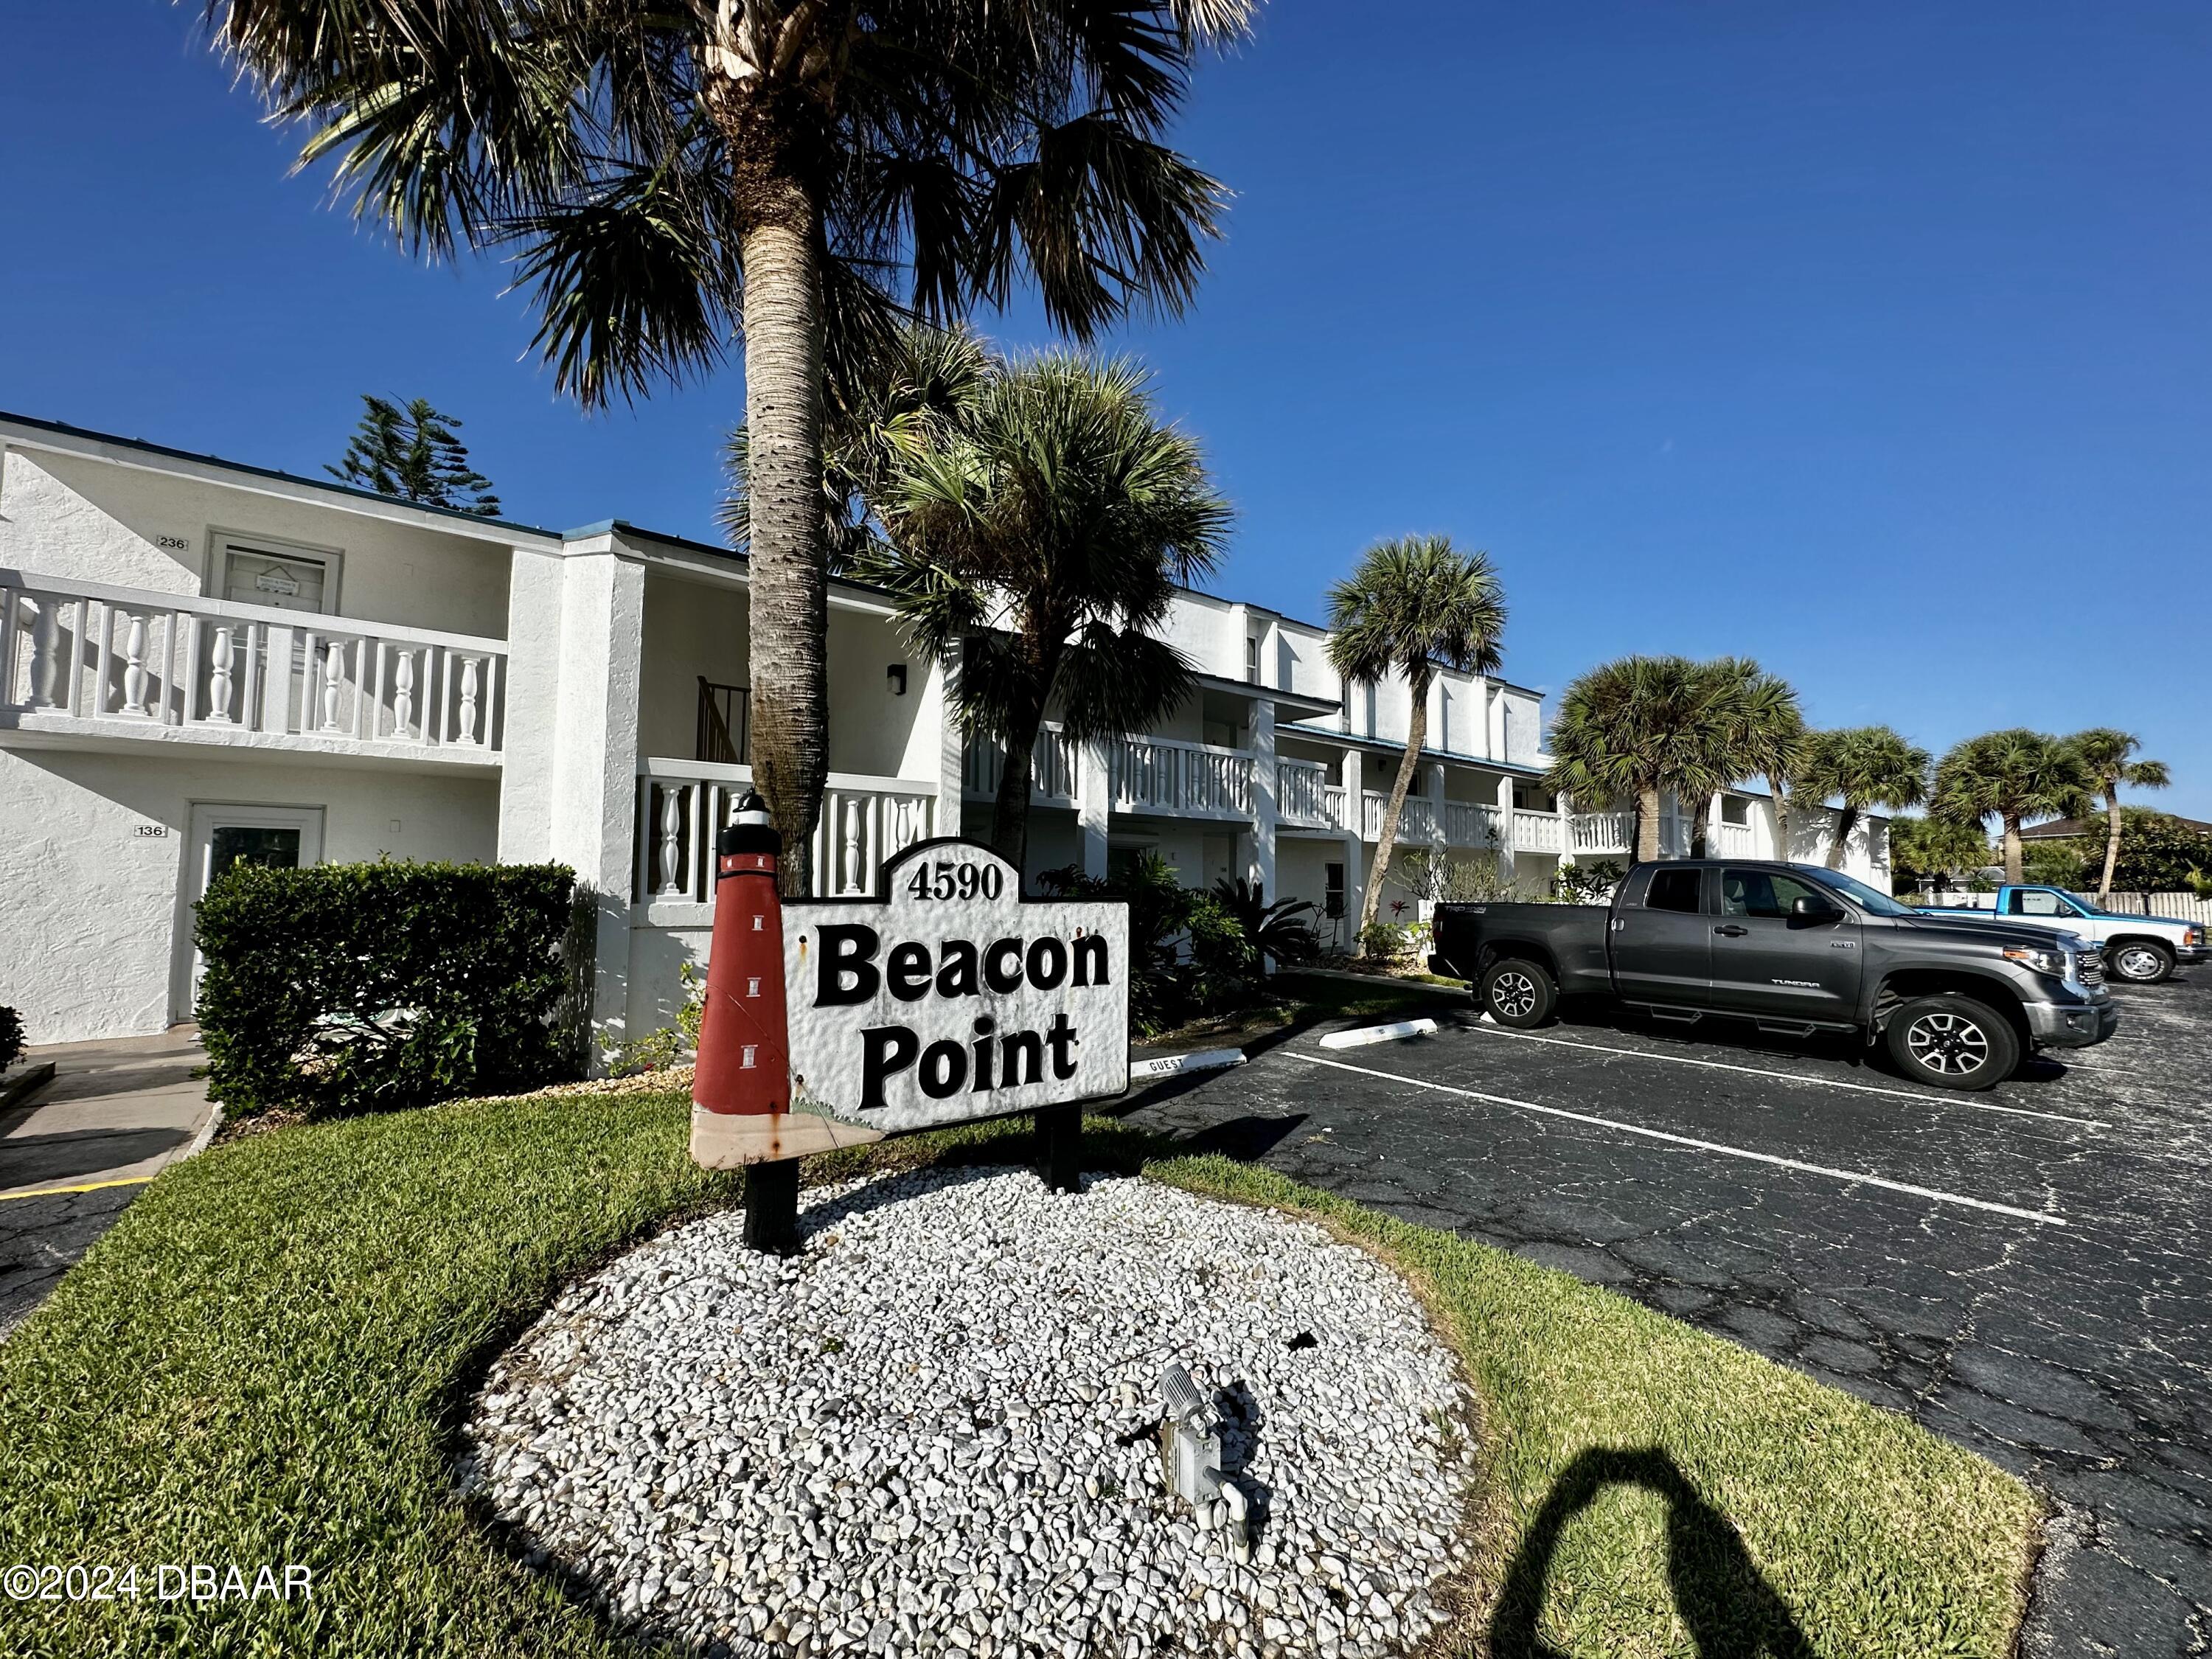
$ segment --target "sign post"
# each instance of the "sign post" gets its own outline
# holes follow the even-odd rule
[[[956,839],[925,841],[895,854],[881,869],[875,898],[778,901],[774,884],[780,841],[755,796],[747,796],[719,841],[716,910],[695,1085],[690,1153],[704,1167],[748,1169],[746,1243],[758,1249],[789,1249],[795,1241],[796,1160],[811,1153],[963,1121],[1036,1113],[1042,1173],[1056,1191],[1078,1186],[1081,1103],[1121,1095],[1128,1079],[1128,921],[1126,903],[1093,899],[1023,899],[1017,869],[982,844]]]

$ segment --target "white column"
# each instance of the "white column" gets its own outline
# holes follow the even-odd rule
[[[572,545],[561,556],[516,550],[511,570],[509,623],[510,690],[501,788],[500,856],[503,861],[559,861],[574,869],[580,888],[592,892],[597,917],[591,1022],[594,1070],[600,1034],[620,1036],[626,1028],[642,640],[644,567],[619,556],[613,537],[602,537]]]
[[[1108,867],[1109,831],[1111,805],[1111,775],[1108,739],[1091,738],[1079,744],[1077,756],[1077,813],[1081,849],[1081,866],[1085,873],[1096,878],[1105,876]]]
[[[945,663],[930,667],[941,715],[935,827],[937,836],[955,836],[964,834],[965,737],[959,724],[956,702],[961,660],[959,643],[955,641]]]
[[[1514,837],[1514,781],[1510,775],[1498,778],[1496,797],[1500,842],[1496,854],[1498,874],[1501,883],[1510,885],[1517,880]]]
[[[1446,802],[1447,781],[1445,765],[1439,762],[1431,762],[1425,765],[1427,794],[1431,802],[1431,855],[1440,878],[1448,866],[1449,853]]]
[[[1356,949],[1357,940],[1350,936],[1349,930],[1356,927],[1364,905],[1366,875],[1366,858],[1362,830],[1364,817],[1364,753],[1358,749],[1346,748],[1342,767],[1345,814],[1344,857],[1346,866],[1346,945]]]
[[[1279,811],[1275,704],[1272,699],[1261,699],[1253,704],[1250,744],[1254,757],[1253,826],[1249,835],[1251,845],[1248,863],[1248,878],[1258,883],[1270,902],[1279,899],[1277,842]],[[1263,654],[1263,676],[1267,669]]]

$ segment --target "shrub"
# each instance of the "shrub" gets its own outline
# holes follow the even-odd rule
[[[25,1047],[23,1028],[18,1012],[12,1007],[0,1006],[0,1073],[3,1073],[21,1057]]]
[[[572,975],[573,872],[562,866],[467,866],[384,862],[287,870],[238,863],[217,878],[198,906],[196,939],[207,964],[197,1011],[210,1063],[210,1093],[235,1115],[289,1109],[319,1116],[414,1105],[447,1097],[524,1090],[576,1073],[579,1056],[558,1018]]]
[[[1279,899],[1271,904],[1266,901],[1262,886],[1240,877],[1218,879],[1212,896],[1237,923],[1246,942],[1264,959],[1272,959],[1278,966],[1311,961],[1319,952],[1319,944],[1311,924],[1303,918],[1318,909],[1313,902]]]
[[[1124,900],[1129,904],[1132,961],[1129,1012],[1133,1026],[1139,1035],[1152,1035],[1249,1000],[1258,956],[1235,917],[1212,894],[1182,888],[1171,866],[1156,854],[1146,854],[1120,877],[1095,878],[1074,866],[1040,872],[1036,883],[1045,892],[1066,896]]]
[[[1392,964],[1402,963],[1414,955],[1416,928],[1377,920],[1362,930],[1358,938],[1361,955],[1378,962]]]
[[[696,1054],[706,994],[706,975],[688,959],[679,966],[679,978],[685,993],[674,1024],[660,1028],[624,1042],[603,1036],[599,1042],[609,1076],[623,1077],[669,1068]]]
[[[1626,878],[1626,869],[1616,861],[1605,860],[1586,865],[1564,866],[1555,872],[1551,884],[1552,896],[1565,902],[1577,904],[1604,903],[1616,886]]]

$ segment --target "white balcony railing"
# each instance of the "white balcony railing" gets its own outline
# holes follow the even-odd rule
[[[632,902],[711,903],[714,843],[738,800],[751,786],[750,767],[657,757],[641,762],[637,786]],[[925,781],[831,773],[812,847],[811,893],[823,897],[874,896],[874,883],[884,860],[934,833],[935,790]]]
[[[1626,811],[1574,813],[1569,821],[1569,844],[1576,855],[1626,854],[1633,848],[1634,814]]]
[[[216,742],[255,734],[299,738],[302,748],[371,751],[449,750],[459,758],[490,758],[501,750],[507,658],[503,641],[55,578],[0,568],[0,714],[88,721],[112,734],[151,734],[165,727]]]
[[[1455,847],[1488,848],[1502,843],[1498,810],[1492,805],[1448,800],[1445,804],[1445,826],[1447,843]]]
[[[1750,824],[1715,822],[1708,825],[1711,852],[1713,856],[1725,858],[1749,858],[1753,853],[1753,832]]]
[[[1329,785],[1327,766],[1315,763],[1279,759],[1277,765],[1278,810],[1279,823],[1304,828],[1341,828],[1342,789]]]
[[[1213,818],[1249,817],[1255,762],[1250,752],[1158,738],[1122,738],[1109,744],[1109,768],[1113,809],[1124,811],[1146,811]]]
[[[1512,845],[1516,854],[1559,854],[1565,849],[1565,835],[1561,819],[1557,814],[1516,809],[1512,816]]]
[[[1079,799],[1079,747],[1057,724],[1047,723],[1041,727],[1032,748],[1031,803],[1036,805],[1073,806]],[[996,738],[969,738],[963,749],[963,794],[970,799],[996,799],[1003,772],[1005,748]]]

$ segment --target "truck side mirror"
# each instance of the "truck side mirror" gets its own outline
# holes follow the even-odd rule
[[[1791,915],[1794,920],[1811,923],[1826,923],[1838,920],[1844,913],[1838,908],[1812,896],[1800,896],[1792,902]]]

